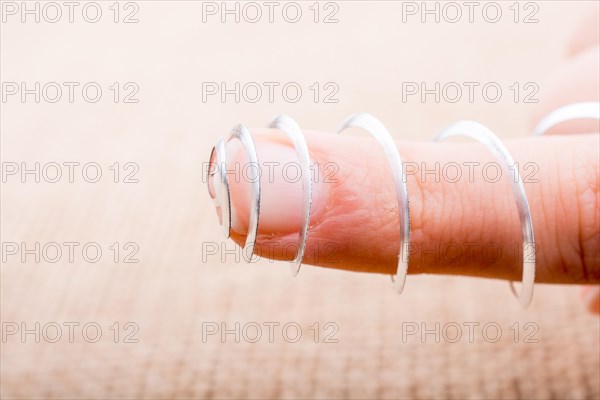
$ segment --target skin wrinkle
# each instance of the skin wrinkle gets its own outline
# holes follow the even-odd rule
[[[336,177],[331,178],[333,182],[325,182],[325,172],[323,168],[325,161],[327,158],[325,154],[316,147],[315,146],[314,151],[311,147],[310,153],[312,162],[316,162],[319,170],[318,175],[319,179],[325,187],[322,194],[329,196],[333,196],[337,187],[335,181]],[[310,228],[318,231],[322,221],[326,221],[331,214],[333,209],[333,203],[329,202],[323,202],[319,210],[311,210],[311,215]]]
[[[583,241],[583,229],[582,204],[578,204],[576,208],[577,212],[577,216],[579,223],[578,225],[579,227],[577,236],[578,240],[578,248],[580,255],[580,260],[585,260],[585,249]],[[578,174],[577,175],[579,165],[577,165],[577,161],[575,158],[574,163],[575,167],[573,171],[573,181],[575,185],[577,194],[576,198],[576,202],[579,202],[583,192],[579,183],[576,178],[577,178]],[[584,261],[581,266],[581,269],[583,277],[583,282],[587,281],[588,276],[587,269]]]
[[[505,174],[503,170],[503,175],[499,181],[492,184],[499,202],[495,203],[498,211],[487,216],[493,220],[490,223],[485,225],[497,230],[503,239],[498,241],[508,243],[509,249],[502,254],[506,256],[502,270],[505,271],[507,278],[509,270],[514,275],[521,277],[523,260],[522,245],[523,240],[521,231],[519,214],[516,202],[511,187],[512,183],[508,180],[514,180],[513,173]],[[480,194],[481,201],[485,201],[483,197],[485,192],[481,191]],[[506,219],[506,223],[501,222]],[[486,218],[486,212],[483,217]]]
[[[429,219],[436,221],[431,226],[435,236],[429,239],[431,243],[439,243],[436,268],[439,272],[456,273],[463,264],[479,270],[480,275],[493,276],[498,274],[495,263],[488,262],[486,257],[492,244],[501,243],[512,243],[511,237],[515,237],[514,242],[520,241],[520,232],[517,228],[518,216],[507,177],[503,174],[497,182],[486,182],[477,167],[473,183],[469,182],[468,173],[458,182],[448,181],[442,177],[437,184],[423,185],[433,189],[431,194],[428,192],[425,198],[442,199],[433,205],[427,203],[423,209],[439,211],[439,215],[432,214]],[[499,260],[500,274],[508,277],[507,270],[516,275],[520,263],[515,263],[511,252],[502,247],[503,251]],[[455,260],[446,256],[444,245],[453,242],[461,248],[461,259]],[[484,149],[477,156],[482,165],[496,159]],[[489,231],[479,228],[493,226],[495,230],[495,237],[489,238]],[[473,142],[470,147],[480,152],[480,145]],[[489,192],[495,200],[490,209]],[[461,238],[457,243],[455,237]],[[424,242],[422,246],[430,247]],[[475,161],[470,159],[460,161]],[[474,258],[470,256],[472,250]]]
[[[425,192],[425,183],[415,177],[415,175],[409,175],[407,178],[407,184],[409,196],[411,219],[411,241],[417,241],[423,243],[430,241],[424,228],[425,214],[425,207],[424,207],[426,199]],[[411,262],[409,257],[408,269],[408,273],[418,273],[423,271],[419,263]],[[415,192],[419,195],[420,202],[410,202],[411,195],[413,197]],[[416,162],[412,158],[409,162]],[[412,156],[412,153],[408,152],[409,156]],[[413,215],[419,217],[415,219]]]
[[[588,246],[593,249],[595,238],[596,246],[600,237],[600,233],[596,232],[593,225],[599,221],[598,214],[600,206],[600,174],[597,160],[592,161],[587,159],[579,163],[577,169],[582,171],[581,175],[585,177],[583,180],[585,184],[582,188],[577,180],[578,190],[578,195],[576,198],[578,202],[579,218],[579,232],[581,255],[583,261],[582,270],[585,282],[590,280],[590,272],[588,266],[598,262],[600,256],[598,252],[588,251]],[[583,210],[591,206],[594,218],[588,219],[584,218]],[[579,176],[577,170],[574,175]],[[593,278],[598,279],[599,275]],[[594,260],[594,253],[596,256]]]
[[[571,197],[566,193],[574,193],[578,194],[576,181],[575,166],[577,163],[577,154],[568,155],[573,166],[566,168],[563,161],[565,157],[558,158],[559,162],[556,163],[561,177],[562,187],[559,187],[558,194],[558,205],[557,210],[562,211],[558,214],[563,218],[572,215],[572,213],[579,213],[579,208],[570,203]],[[576,238],[571,238],[570,234],[565,236],[566,240],[559,240],[560,255],[562,260],[561,267],[563,273],[571,275],[576,281],[580,281],[580,273],[583,267],[579,265],[575,269],[572,260],[578,259],[577,255],[581,255],[579,229],[577,229]],[[566,186],[572,183],[575,191],[567,190]],[[566,228],[570,230],[572,224],[566,223]],[[577,221],[581,220],[578,216]]]
[[[430,190],[432,184],[417,179],[417,175],[411,175],[416,183],[421,200],[420,207],[419,219],[415,220],[413,216],[411,223],[411,228],[422,234],[420,235],[411,235],[411,242],[417,246],[417,251],[414,257],[409,260],[409,269],[411,264],[420,266],[419,271],[426,272],[427,270],[422,268],[423,264],[422,260],[424,259],[423,252],[425,244],[439,242],[439,236],[440,232],[436,230],[436,223],[441,225],[441,221],[445,221],[443,213],[443,199],[439,190]],[[413,192],[409,192],[409,200]],[[421,258],[416,260],[415,257]]]
[[[377,220],[378,225],[383,226],[387,226],[392,225],[393,227],[388,238],[384,243],[388,249],[388,253],[399,255],[400,249],[400,224],[398,208],[398,202],[394,185],[393,184],[393,175],[386,158],[372,157],[377,161],[385,165],[384,171],[384,175],[380,177],[382,182],[390,182],[391,184],[385,187],[385,191],[379,191],[375,184],[369,191],[369,196],[373,198],[375,206],[386,213],[371,213],[373,218]],[[363,182],[370,182],[366,174],[363,178]],[[394,270],[389,273],[395,273],[396,265],[394,265]],[[395,264],[398,264],[396,259]],[[378,145],[380,151],[380,146]]]
[[[483,178],[483,171],[476,168],[475,177],[473,184],[467,179],[460,181],[459,185],[445,181],[440,185],[443,198],[447,199],[445,203],[449,204],[447,214],[460,216],[458,220],[458,237],[465,238],[460,243],[466,248],[466,243],[474,243],[475,262],[466,254],[467,258],[464,262],[477,267],[482,275],[495,275],[496,265],[490,262],[487,257],[494,256],[497,244],[513,242],[507,238],[513,237],[510,232],[514,230],[515,223],[512,217],[518,219],[517,214],[511,209],[515,207],[510,187],[504,173],[497,182],[490,182]],[[504,267],[499,269],[501,274],[515,266],[509,251],[503,250],[498,261]],[[496,161],[492,154],[481,148],[480,144],[474,143],[470,146],[478,151],[482,165]],[[496,233],[490,238],[490,230],[479,227],[494,227]],[[485,198],[491,193],[495,201],[491,203]],[[469,205],[469,209],[464,209],[464,205]],[[448,242],[447,236],[441,240]],[[455,188],[448,185],[456,185]],[[504,245],[499,249],[505,249]]]
[[[462,209],[457,213],[454,212],[454,201],[451,200],[452,192],[449,193],[446,187],[449,184],[440,177],[438,185],[437,181],[435,186],[440,185],[438,190],[433,189],[439,193],[433,198],[436,200],[436,204],[434,208],[439,210],[440,217],[439,219],[433,228],[439,230],[438,240],[434,243],[447,243],[453,239],[451,232],[447,232],[451,224],[444,223],[444,221],[454,222],[454,218],[455,218],[458,220],[458,226],[457,231],[461,231],[465,221],[466,216]],[[436,251],[438,253],[436,259],[440,262],[443,260],[442,255],[443,247],[440,246]],[[457,219],[456,215],[460,216]],[[431,224],[432,227],[435,224]]]
[[[472,203],[472,193],[469,192],[470,187],[471,183],[468,182],[468,176],[466,181],[462,180],[456,183],[446,182],[445,184],[441,185],[442,197],[447,199],[452,196],[453,190],[448,190],[447,185],[460,185],[461,189],[456,191],[457,201],[445,201],[450,204],[448,212],[449,215],[459,215],[458,221],[460,221],[458,231],[462,232],[461,236],[467,239],[458,244],[463,250],[469,258],[466,248],[466,243],[473,242],[480,242],[482,238],[476,236],[475,240],[471,240],[470,236],[471,232],[467,227],[471,225],[470,220],[475,219],[480,219],[479,214],[484,203],[478,198],[475,203],[477,207],[470,207],[467,211],[462,205]],[[479,192],[475,193],[479,197]],[[476,213],[472,213],[475,209]]]
[[[552,229],[541,230],[535,231],[535,224],[534,227],[534,234],[536,238],[539,237],[544,241],[544,237],[549,235],[549,233],[553,236],[556,243],[558,243],[558,231],[556,228],[556,218],[550,218],[548,214],[550,213],[551,209],[546,203],[544,195],[543,197],[542,185],[540,185],[539,176],[537,182],[528,184],[530,188],[534,185],[537,193],[538,204],[530,204],[530,206],[535,207],[539,205],[541,211],[539,214],[539,218],[541,226],[550,226]],[[547,179],[545,181],[548,186],[554,185],[558,174],[549,174]],[[536,259],[540,261],[542,265],[547,265],[540,258],[540,253],[539,248],[535,248],[536,255]],[[556,253],[555,248],[551,248],[546,251]],[[555,163],[551,163],[552,168],[556,167]],[[539,247],[537,243],[535,247]],[[549,275],[552,271],[548,271]]]
[[[399,249],[397,239],[400,235],[393,231],[387,233],[387,227],[390,223],[390,214],[383,215],[373,210],[387,209],[382,205],[389,194],[386,187],[383,192],[375,186],[371,188],[366,186],[377,182],[370,180],[369,175],[364,173],[364,161],[355,161],[346,157],[335,156],[330,160],[338,163],[340,176],[337,184],[333,184],[328,204],[332,204],[330,219],[331,226],[339,227],[335,231],[351,230],[351,235],[344,235],[350,239],[344,248],[360,247],[363,234],[362,227],[374,221],[386,231],[384,237],[389,238],[379,244],[386,249],[381,249],[383,254],[397,253]],[[377,251],[373,249],[369,249],[356,256],[354,270],[360,271],[372,266],[372,259],[377,256]],[[360,154],[366,154],[367,165],[375,165],[379,164],[379,158],[373,155],[380,147],[373,142],[366,145],[367,149]],[[393,273],[387,268],[389,262],[375,267],[374,272]],[[391,180],[391,172],[384,170],[382,180]],[[353,185],[345,185],[344,182],[350,182],[354,179],[357,183]],[[397,221],[399,216],[395,212],[391,220]],[[346,221],[354,221],[349,225]]]
[[[423,221],[423,207],[418,207],[419,213],[415,212],[417,207],[415,207],[414,202],[411,202],[411,222],[410,226],[411,232],[411,242],[416,241],[423,242],[427,241],[426,233],[421,224],[414,223],[412,216],[414,215],[418,215],[417,221]],[[408,273],[419,273],[423,271],[419,263],[411,262],[409,257],[408,269]],[[421,188],[418,190],[413,190],[411,191],[409,186],[409,193],[418,193],[420,197],[422,206],[424,199],[423,198],[423,191]],[[418,180],[414,180],[415,184],[414,186],[418,186]]]
[[[489,216],[497,214],[496,210],[487,207],[482,198],[482,191],[478,190],[473,192],[469,192],[469,185],[477,185],[478,181],[471,183],[462,183],[463,189],[458,192],[461,204],[470,204],[469,210],[459,206],[461,216],[460,232],[467,239],[463,241],[464,246],[468,243],[475,243],[475,260],[480,248],[483,252],[483,247],[487,245],[487,240],[485,236],[485,232],[477,232],[466,227],[472,226],[476,224],[480,226],[486,226],[485,221],[486,214]],[[482,263],[479,268],[482,272],[488,267],[488,263]],[[462,194],[467,194],[466,199]]]
[[[561,260],[560,267],[551,272],[556,276],[559,276],[566,273],[565,266],[566,264],[562,247],[561,232],[556,228],[554,238],[555,236],[556,249],[555,253],[557,258]],[[558,194],[558,201],[555,203],[550,201],[550,204],[560,204],[562,201],[560,194],[562,175],[561,167],[559,162],[550,163],[555,169],[553,176],[557,176],[556,184],[553,188]],[[564,215],[564,208],[555,206],[548,208],[554,211],[554,220],[558,223]],[[557,159],[558,153],[554,152],[553,159]]]
[[[522,257],[514,259],[515,251],[520,255],[521,234],[517,209],[505,174],[496,182],[483,184],[482,167],[475,167],[475,182],[470,183],[466,177],[457,183],[447,182],[434,183],[431,174],[424,183],[418,174],[409,174],[407,182],[411,207],[411,244],[416,247],[409,261],[409,273],[429,273],[491,277],[519,281],[522,274]],[[391,274],[397,270],[399,232],[397,218],[395,189],[386,162],[374,157],[360,159],[357,155],[377,144],[367,138],[347,138],[332,134],[307,132],[307,139],[313,159],[332,161],[339,163],[338,183],[325,185],[326,199],[313,215],[305,263],[346,270]],[[572,207],[579,206],[573,193],[583,202],[573,183],[558,185],[554,183],[557,179],[572,181],[573,175],[550,173],[556,167],[556,152],[586,153],[587,158],[597,157],[598,136],[582,135],[568,139],[560,137],[526,138],[507,141],[507,146],[520,166],[533,161],[540,165],[539,183],[526,183],[539,252],[537,282],[557,283],[580,282],[584,279],[581,270],[563,272],[562,267],[577,268],[577,248],[562,248],[557,239],[569,235],[567,245],[577,241],[577,221],[568,220],[559,202],[562,190],[568,192]],[[479,161],[481,165],[495,159],[491,153],[477,151],[479,143],[450,143],[446,145],[427,143],[397,142],[406,161],[430,166],[437,161],[443,164],[447,162]],[[486,261],[482,248],[473,247],[474,259],[468,260],[467,246],[457,261],[453,259],[455,253],[435,263],[432,255],[421,259],[422,249],[442,249],[451,241],[464,246],[465,242],[496,243],[501,246],[503,256],[494,262]],[[315,260],[308,250],[324,244],[336,244],[335,260]],[[583,157],[562,158],[561,168],[574,171],[574,161],[587,162]],[[598,228],[597,223],[588,221],[591,231],[589,250],[596,253],[598,248],[593,236]],[[278,235],[274,240],[284,243],[297,243],[297,234]],[[587,221],[597,214],[597,209],[581,209]],[[268,234],[263,225],[259,242]],[[594,279],[600,272],[588,273],[588,279]],[[271,210],[273,219],[279,212]],[[491,256],[494,249],[490,247],[487,254]],[[281,255],[275,254],[271,258],[281,259]],[[239,243],[242,235],[233,237]],[[373,192],[379,195],[373,200]],[[592,181],[598,176],[589,176]]]
[[[331,230],[330,226],[338,226],[342,229],[354,231],[351,237],[360,239],[360,226],[349,226],[345,223],[348,218],[357,219],[360,213],[365,221],[369,221],[372,217],[370,208],[361,207],[362,198],[339,182],[351,178],[356,175],[357,165],[342,159],[328,160],[318,151],[313,152],[311,147],[312,158],[321,166],[328,161],[337,162],[340,167],[339,173],[346,176],[337,178],[339,183],[325,183],[329,186],[328,195],[329,201],[324,203],[323,207],[311,216],[311,228],[307,243],[307,253],[305,257],[306,261],[311,261],[310,252],[311,246],[318,242],[312,238],[327,237],[319,235],[321,230]],[[284,243],[297,243],[297,234],[283,233],[278,233],[274,235],[259,235],[257,242],[259,243],[266,238],[270,241],[277,239]],[[374,255],[368,254],[358,261],[365,267],[369,265]],[[354,246],[353,241],[343,245],[340,250],[345,252],[347,248]],[[269,255],[262,252],[268,252],[269,246],[264,251],[257,245],[257,255]],[[334,268],[339,267],[339,263],[326,265]],[[361,182],[366,183],[368,178],[363,175]],[[325,175],[320,166],[321,172],[319,176],[323,179]],[[237,239],[243,236],[235,233]],[[279,144],[284,144],[280,140],[276,140]]]

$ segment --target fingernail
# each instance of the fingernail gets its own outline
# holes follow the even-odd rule
[[[260,167],[260,182],[261,186],[259,228],[259,234],[280,235],[299,231],[302,223],[303,191],[301,166],[294,148],[291,144],[279,142],[275,137],[264,135],[253,135]],[[250,205],[250,188],[254,165],[249,164],[243,148],[237,140],[230,140],[226,145],[227,162],[226,167],[230,191],[231,217],[232,230],[237,234],[245,235],[247,231]],[[314,160],[311,168],[312,194],[311,221],[315,222],[323,203],[323,199],[326,195],[324,186],[319,178],[323,176]],[[226,201],[226,197],[222,196],[216,199],[218,203]],[[217,203],[217,214],[223,208]]]

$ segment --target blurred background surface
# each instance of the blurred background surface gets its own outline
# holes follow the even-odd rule
[[[19,92],[1,100],[1,162],[32,166],[37,162],[53,178],[53,163],[61,164],[63,176],[58,183],[35,182],[33,175],[7,175],[1,191],[1,241],[40,247],[41,259],[3,249],[1,276],[1,317],[3,324],[1,398],[598,398],[600,394],[600,322],[580,305],[577,287],[538,285],[531,309],[521,310],[505,282],[456,277],[410,276],[403,296],[394,294],[388,277],[306,267],[295,280],[284,263],[262,260],[248,266],[232,254],[209,254],[207,243],[233,250],[234,244],[224,240],[201,174],[212,145],[236,123],[259,128],[281,112],[293,115],[305,129],[332,131],[347,114],[367,110],[381,119],[397,139],[429,140],[437,130],[458,119],[475,119],[493,128],[503,138],[529,135],[534,104],[523,102],[526,82],[538,85],[534,98],[544,98],[544,78],[566,55],[567,44],[592,2],[552,1],[518,3],[518,17],[511,2],[499,2],[503,17],[495,24],[483,19],[481,2],[470,24],[464,4],[462,19],[456,23],[410,14],[402,3],[355,1],[322,3],[298,2],[303,17],[296,24],[285,21],[280,2],[271,24],[261,1],[262,19],[256,23],[211,14],[221,3],[182,1],[142,1],[116,4],[100,1],[101,19],[93,24],[82,18],[83,2],[69,23],[65,5],[61,21],[22,22],[3,1],[0,74],[2,82],[26,83],[31,90],[40,81],[40,103],[30,93],[22,102]],[[482,100],[480,90],[472,103],[465,94],[455,103],[402,97],[403,82],[496,82],[504,91],[497,103]],[[278,88],[271,103],[265,90],[257,102],[249,91],[238,103],[229,94],[223,103],[218,95],[202,97],[206,82],[248,83],[295,82],[303,91],[296,104],[286,100]],[[205,335],[213,323],[233,330],[239,322],[241,338],[237,344],[234,335]],[[98,262],[87,262],[80,249],[88,242],[103,250]],[[99,168],[103,176],[95,184],[82,179],[82,167],[92,162],[87,179]],[[411,326],[436,331],[440,334],[404,336]],[[262,337],[255,343],[249,340],[254,322],[262,327]],[[79,242],[70,263],[64,242]],[[71,184],[65,162],[78,162]],[[62,257],[54,263],[54,247],[44,245],[61,243]],[[63,86],[62,98],[53,104],[55,86],[50,82]],[[103,91],[97,103],[88,101],[98,85]],[[518,102],[509,88],[516,82],[522,91]],[[75,82],[73,103],[63,82]],[[266,323],[278,323],[270,344]],[[462,336],[453,344],[455,323],[462,328]],[[477,324],[472,342],[467,336],[469,323]],[[297,342],[290,340],[297,325],[303,330]],[[285,337],[280,329],[289,322],[295,327]],[[62,337],[54,343],[56,324],[62,328]],[[72,341],[66,323],[76,323]],[[82,86],[94,82],[85,99]],[[46,19],[54,18],[54,10],[47,9]],[[103,333],[94,344],[96,327]],[[539,21],[524,24],[527,15]],[[328,93],[338,102],[324,102]],[[321,95],[314,99],[316,82]],[[481,329],[491,323],[486,336]]]

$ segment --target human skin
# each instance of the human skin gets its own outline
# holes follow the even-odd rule
[[[468,168],[461,168],[462,178],[456,182],[454,171],[437,175],[409,174],[407,178],[411,217],[411,255],[409,259],[409,273],[428,273],[477,276],[519,281],[521,276],[520,246],[521,240],[520,223],[507,175],[495,183],[495,167],[486,176],[481,169],[475,169],[470,182]],[[326,182],[327,170],[323,170],[314,185],[311,223],[304,263],[355,271],[392,274],[396,271],[399,246],[399,221],[396,196],[391,173],[379,145],[368,137],[346,137],[329,133],[305,132],[312,158],[320,166],[330,163],[340,169]],[[539,166],[539,170],[525,186],[531,210],[537,246],[537,283],[600,283],[599,212],[600,136],[593,134],[512,139],[505,143],[517,163]],[[275,259],[291,259],[295,252],[284,250],[297,243],[301,217],[302,185],[274,172],[273,182],[262,185],[260,222],[256,254]],[[405,162],[421,169],[434,170],[436,162],[442,167],[451,163],[461,166],[476,163],[481,166],[495,162],[494,156],[479,143],[432,143],[396,142]],[[255,130],[255,140],[259,159],[284,163],[297,161],[294,150],[280,132],[268,130]],[[248,183],[232,174],[230,179],[233,214],[232,238],[240,245],[245,241],[250,201]],[[244,162],[244,152],[238,149],[231,162]]]
[[[406,164],[433,171],[437,162],[442,168],[454,162],[461,165],[462,180],[456,181],[443,174],[433,175],[409,174],[407,178],[411,217],[411,252],[408,272],[465,275],[519,281],[522,272],[520,223],[507,175],[493,184],[489,175],[477,169],[470,182],[466,163],[475,162],[484,165],[495,162],[493,155],[479,143],[421,143],[398,141],[397,147]],[[600,128],[597,121],[578,121],[560,125],[543,137],[530,137],[504,141],[522,173],[531,177],[524,184],[530,206],[537,247],[536,283],[594,284],[585,290],[583,297],[590,311],[600,311],[600,193]],[[320,180],[314,183],[312,215],[304,263],[346,270],[391,274],[396,270],[399,245],[399,225],[396,197],[391,173],[380,146],[370,137],[341,136],[331,133],[304,132],[312,157],[320,166]],[[532,126],[542,117],[560,106],[580,101],[598,101],[600,58],[598,23],[594,17],[581,26],[567,52],[568,58],[546,78],[546,95],[531,117]],[[275,259],[292,259],[300,225],[302,189],[300,182],[293,183],[274,173],[274,181],[262,184],[261,212],[256,254]],[[298,161],[292,146],[283,134],[275,130],[252,129],[259,159],[284,163]],[[233,216],[232,238],[240,245],[244,244],[248,218],[249,192],[247,182],[230,175]],[[234,142],[228,148],[229,161],[245,163],[244,154]]]

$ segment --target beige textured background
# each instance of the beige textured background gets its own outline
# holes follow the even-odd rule
[[[363,110],[381,117],[396,137],[427,141],[437,129],[459,118],[474,118],[494,128],[503,138],[528,134],[531,104],[515,104],[507,92],[497,104],[461,101],[456,104],[410,101],[402,105],[400,91],[402,81],[497,81],[506,89],[513,82],[538,82],[544,97],[543,78],[564,56],[565,44],[588,4],[571,1],[539,2],[538,24],[513,24],[508,13],[499,24],[484,23],[477,13],[477,23],[401,23],[401,5],[390,2],[339,2],[338,24],[313,24],[308,16],[297,24],[277,23],[202,23],[200,2],[139,1],[138,25],[113,24],[107,13],[100,23],[22,24],[13,19],[1,25],[1,80],[14,82],[97,81],[107,90],[99,103],[22,103],[12,100],[1,105],[2,162],[99,162],[107,178],[97,183],[21,183],[15,178],[1,185],[2,242],[99,242],[106,252],[99,262],[23,263],[13,256],[1,268],[1,321],[27,323],[97,322],[104,332],[98,343],[86,343],[78,330],[73,344],[64,337],[56,344],[10,336],[1,348],[1,398],[600,398],[599,320],[583,311],[575,287],[537,286],[533,307],[523,312],[510,294],[507,283],[465,278],[410,276],[404,295],[396,297],[387,278],[307,267],[293,280],[284,264],[263,260],[251,266],[213,255],[203,262],[202,242],[224,242],[201,176],[201,163],[206,160],[211,146],[237,122],[261,127],[278,113],[290,113],[306,128],[331,131],[345,115]],[[299,103],[202,103],[200,92],[202,81],[298,81],[305,89],[314,82],[336,82],[340,88],[337,104],[312,103],[308,90]],[[277,330],[274,342],[222,342],[215,336],[202,342],[202,323],[297,322],[304,332],[298,343],[287,343]],[[402,323],[434,323],[496,322],[503,330],[499,342],[487,343],[478,329],[473,344],[465,336],[457,343],[412,337],[402,342]],[[138,184],[111,184],[108,166],[117,161],[139,163]],[[138,104],[113,104],[107,88],[113,81],[139,83]],[[112,242],[138,242],[138,264],[114,263],[107,248]],[[138,343],[114,343],[110,325],[130,321],[139,325]],[[338,324],[337,343],[314,343],[309,326],[331,322]],[[537,343],[523,343],[523,323],[537,323]],[[519,343],[514,343],[511,327],[517,321],[522,329]],[[502,2],[507,14],[510,2]]]

